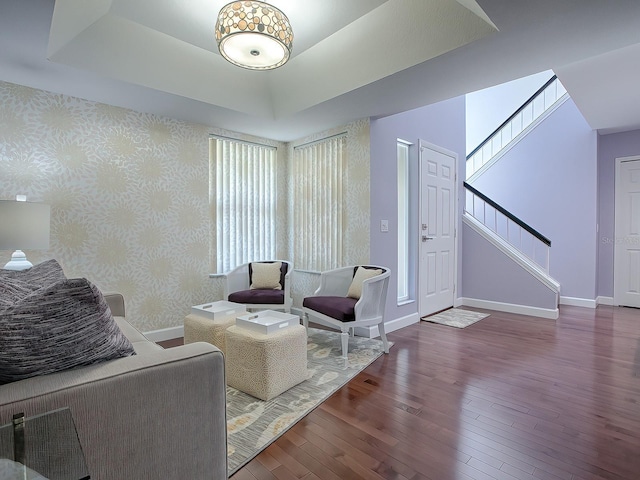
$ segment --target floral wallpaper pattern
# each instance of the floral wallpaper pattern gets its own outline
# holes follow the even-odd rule
[[[56,257],[69,277],[86,277],[104,291],[119,291],[125,296],[128,317],[139,330],[150,331],[181,325],[191,306],[222,298],[222,278],[209,278],[212,252],[209,198],[209,135],[214,134],[277,146],[282,178],[286,178],[293,145],[181,121],[8,83],[0,81],[0,199],[14,199],[16,194],[26,194],[28,200],[51,204],[51,238],[49,251],[27,251],[28,258],[34,263]],[[361,120],[348,125],[349,228],[346,239],[346,263],[367,262],[369,254],[369,121]],[[288,223],[287,195],[282,195],[277,223],[279,257],[287,259],[293,233]],[[300,306],[303,296],[314,291],[318,276],[295,272],[295,304]],[[11,252],[0,251],[0,262],[8,261]],[[324,131],[300,143],[332,134]],[[282,191],[291,191],[286,179]]]

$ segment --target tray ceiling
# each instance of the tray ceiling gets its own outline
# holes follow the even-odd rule
[[[152,9],[148,0],[122,0],[83,2],[72,0],[56,0],[47,55],[51,61],[89,70],[121,80],[256,116],[278,118],[298,112],[371,83],[494,33],[496,30],[474,0],[386,0],[272,0],[273,4],[287,14],[294,29],[293,59],[275,71],[249,71],[230,64],[219,55],[213,32],[218,11],[227,1],[182,0],[154,0]]]

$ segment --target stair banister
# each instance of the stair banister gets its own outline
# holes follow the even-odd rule
[[[545,273],[549,274],[549,258],[551,241],[535,229],[520,219],[500,205],[466,182],[462,183],[468,193],[472,195],[471,200],[471,209],[467,208],[469,203],[465,202],[465,212],[470,215],[483,225],[516,249],[539,267],[543,269]],[[533,251],[529,254],[523,247],[523,231],[528,233],[544,247],[544,261],[541,263],[536,255],[536,242],[531,243]],[[513,222],[519,229],[519,240],[518,244],[514,244],[511,240],[511,235],[509,231],[509,221]],[[506,238],[498,233],[498,222],[497,217],[498,213],[507,219],[506,226]],[[486,208],[487,204],[495,210],[494,228],[488,225],[487,221]],[[482,219],[477,215],[476,202],[477,198],[482,204]]]

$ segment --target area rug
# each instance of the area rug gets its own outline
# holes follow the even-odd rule
[[[341,357],[340,333],[331,331],[310,328],[307,345],[308,368],[312,377],[270,401],[263,401],[227,386],[228,471],[230,476],[253,458],[328,397],[380,356],[384,352],[381,340],[358,337],[350,338],[347,364]]]
[[[422,317],[422,320],[458,328],[464,328],[475,323],[480,320],[489,316],[489,314],[456,308],[452,308],[430,316]]]

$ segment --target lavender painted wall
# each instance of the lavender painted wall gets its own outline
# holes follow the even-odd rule
[[[372,263],[390,267],[392,271],[386,306],[386,320],[388,321],[417,313],[417,301],[403,306],[397,306],[397,217],[397,175],[396,142],[399,138],[415,143],[410,150],[410,161],[412,165],[411,184],[411,204],[415,209],[410,218],[418,219],[418,179],[417,171],[419,138],[458,154],[458,172],[464,172],[465,150],[465,100],[462,96],[456,98],[395,115],[371,120],[370,127],[371,149],[371,232],[370,258]],[[389,221],[389,232],[380,232],[380,222],[383,218]],[[462,175],[458,175],[459,188],[457,193],[462,194]],[[411,237],[417,239],[417,221]],[[458,262],[458,279],[461,278],[460,262]],[[414,286],[417,282],[417,270],[414,274]],[[461,214],[462,203],[459,199],[459,209]],[[461,242],[458,235],[459,252]],[[458,219],[458,232],[461,225]],[[417,249],[417,241],[413,248]]]
[[[557,306],[556,294],[528,272],[484,238],[469,226],[463,223],[462,240],[464,255],[464,261],[462,265],[462,274],[464,279],[462,293],[462,297],[555,310]]]
[[[598,257],[597,296],[613,297],[614,275],[614,244],[609,240],[614,238],[615,230],[615,158],[640,155],[640,130],[599,136],[598,145],[598,220],[599,224],[598,239]]]
[[[590,128],[573,102],[569,99],[510,150],[507,154],[474,182],[475,187],[503,206],[551,240],[550,275],[561,283],[561,296],[594,300],[596,296],[597,216],[597,134]]]

